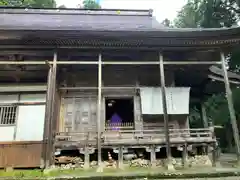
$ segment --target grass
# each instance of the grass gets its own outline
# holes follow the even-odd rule
[[[44,175],[44,173],[40,170],[18,170],[8,171],[0,170],[0,177],[10,177],[23,178],[27,177],[28,178],[34,178],[43,177]]]
[[[61,178],[66,177],[77,177],[85,179],[97,180],[102,177],[107,180],[115,179],[113,180],[122,179],[131,179],[148,177],[149,179],[160,178],[158,179],[165,178],[172,178],[176,177],[180,179],[183,178],[207,177],[215,177],[240,176],[240,169],[232,168],[231,170],[219,171],[213,168],[201,168],[201,170],[197,169],[187,169],[177,170],[173,172],[169,172],[163,169],[159,168],[154,169],[146,168],[127,168],[123,170],[115,169],[104,169],[104,173],[97,173],[95,169],[85,170],[81,169],[69,170],[54,170],[46,171],[45,173],[40,170],[16,170],[5,172],[7,171],[0,171],[0,178],[4,179],[8,177],[20,179],[25,178],[36,179],[52,177],[57,177]]]

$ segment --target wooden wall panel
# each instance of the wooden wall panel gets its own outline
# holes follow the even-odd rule
[[[42,142],[1,142],[0,145],[0,168],[10,167],[17,168],[33,168],[40,167],[41,158]]]

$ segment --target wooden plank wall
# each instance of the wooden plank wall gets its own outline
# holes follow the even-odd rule
[[[42,142],[40,141],[38,142],[0,142],[0,168],[12,167],[15,168],[35,168],[40,167],[41,156],[42,146]]]

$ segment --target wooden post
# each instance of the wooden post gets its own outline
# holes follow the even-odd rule
[[[58,53],[54,52],[53,62],[52,69],[52,78],[51,95],[51,112],[50,116],[49,131],[49,141],[48,146],[49,144],[49,155],[48,153],[49,159],[49,165],[55,164],[54,163],[54,145],[55,127],[56,120],[54,116],[55,114],[54,112],[55,108],[55,104],[56,84],[57,66],[57,54]]]
[[[151,150],[150,154],[151,158],[150,156],[151,160],[151,167],[154,167],[152,168],[156,167],[156,151],[154,150],[156,150],[155,146],[151,146]]]
[[[84,151],[84,169],[89,169],[90,167],[90,158],[89,147],[87,146],[85,146]]]
[[[48,149],[48,145],[49,129],[49,125],[51,108],[51,86],[52,68],[50,65],[48,73],[47,86],[46,104],[45,109],[45,117],[44,124],[43,141],[42,151],[41,164],[41,168],[43,169],[47,167],[48,165],[47,159]]]
[[[207,117],[205,105],[204,105],[202,101],[201,106],[201,115],[203,123],[204,128],[208,128],[208,118]]]
[[[88,143],[90,134],[89,131],[86,135],[85,145],[84,152],[84,169],[89,169],[90,165],[90,160],[89,145],[89,141]]]
[[[228,78],[228,75],[226,65],[225,57],[223,52],[220,53],[221,58],[223,74],[224,78],[226,94],[228,105],[230,117],[231,122],[232,126],[234,139],[236,148],[237,161],[239,165],[240,157],[240,151],[239,136],[239,132],[236,119],[235,111],[233,103],[232,94]]]
[[[171,148],[170,144],[169,129],[169,118],[167,110],[166,90],[165,83],[164,67],[163,60],[163,55],[160,53],[159,53],[160,69],[161,88],[162,97],[161,101],[162,101],[164,117],[164,124],[165,134],[167,158],[167,168],[170,170],[174,169],[174,168],[171,163]]]
[[[216,163],[217,159],[216,154],[216,143],[215,142],[211,145],[213,146],[212,157],[212,166],[215,167],[216,167]]]
[[[188,166],[188,150],[187,146],[188,148],[187,143],[185,143],[183,147],[183,151],[182,154],[183,152],[182,157],[182,163],[184,168],[187,168]]]
[[[99,54],[98,61],[98,98],[97,115],[97,139],[98,155],[98,170],[96,171],[101,172],[103,171],[102,166],[102,159],[101,154],[102,156],[101,149],[101,108],[102,92],[102,58],[101,54]]]
[[[208,120],[206,112],[206,110],[205,106],[203,102],[201,102],[201,116],[203,123],[203,127],[207,129],[209,126]],[[204,145],[202,149],[203,149],[204,155],[208,155],[208,145]]]
[[[118,157],[118,167],[119,169],[123,169],[123,147],[121,146],[119,146]]]

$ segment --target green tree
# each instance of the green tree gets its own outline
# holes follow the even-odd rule
[[[24,7],[41,8],[54,8],[56,7],[56,3],[55,0],[0,0],[0,6],[5,6],[20,7]]]
[[[235,24],[236,24],[238,17],[237,13],[229,8],[228,3],[224,0],[188,0],[187,4],[183,6],[183,7],[175,20],[175,26],[183,28],[196,28],[194,27],[210,28],[229,27]]]
[[[187,4],[185,4],[174,21],[174,26],[182,28],[195,28],[199,27],[204,28],[209,28],[230,27],[236,25],[239,20],[240,16],[240,0],[188,0]],[[221,140],[229,147],[232,147],[233,139],[227,102],[226,98],[224,93],[221,94],[216,94],[209,98],[204,103],[206,107],[208,119],[209,121],[213,121],[215,125],[220,125],[224,127],[225,134],[232,136],[223,136]],[[240,68],[240,53],[239,48],[235,48],[229,55],[229,62],[228,62],[230,70],[237,72],[239,72]],[[190,111],[190,121],[193,126],[197,126],[201,125],[201,120],[200,111],[199,107],[192,107]],[[240,93],[240,89],[234,89],[233,92],[234,105],[237,119],[240,119],[240,98],[239,100]]]
[[[86,9],[101,9],[101,6],[94,0],[84,0],[83,3],[83,7]]]

